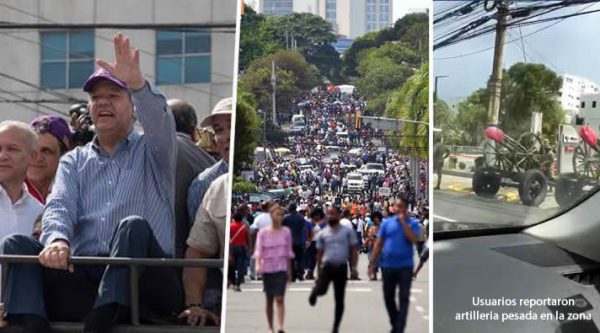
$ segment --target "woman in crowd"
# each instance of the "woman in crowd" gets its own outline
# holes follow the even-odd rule
[[[273,332],[273,304],[275,301],[277,308],[279,333],[284,333],[284,296],[287,283],[291,280],[292,275],[291,268],[291,259],[295,256],[292,247],[292,240],[291,231],[286,227],[282,226],[285,211],[280,205],[274,205],[270,210],[272,222],[271,226],[263,228],[258,232],[256,248],[254,254],[256,261],[256,270],[262,274],[263,280],[264,291],[266,295],[266,311],[269,328],[269,333]]]
[[[371,217],[373,223],[367,228],[366,235],[367,233],[365,246],[367,247],[367,251],[369,258],[371,258],[371,254],[379,228],[381,222],[383,218],[382,214],[379,212],[374,212]],[[370,275],[370,280],[373,281],[377,280],[378,265],[375,262],[373,266],[375,271]]]

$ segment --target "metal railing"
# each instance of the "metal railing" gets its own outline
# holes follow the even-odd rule
[[[220,268],[224,267],[224,259],[190,259],[168,258],[142,258],[112,257],[70,257],[69,264],[80,265],[100,265],[129,266],[130,270],[130,295],[131,317],[131,324],[135,326],[139,326],[139,293],[138,284],[140,267],[146,266],[161,267],[193,267]],[[6,290],[9,265],[12,263],[23,263],[30,264],[39,263],[39,256],[25,255],[0,255],[0,262],[2,265],[2,290]]]

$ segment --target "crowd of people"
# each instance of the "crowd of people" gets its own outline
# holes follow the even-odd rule
[[[114,36],[114,61],[97,60],[99,68],[88,79],[82,88],[89,96],[87,106],[77,105],[72,110],[71,126],[62,117],[50,115],[38,117],[29,124],[16,121],[0,122],[0,211],[5,217],[0,232],[0,254],[31,255],[39,257],[39,263],[17,263],[9,265],[6,289],[2,291],[4,306],[4,325],[19,325],[28,333],[51,332],[50,321],[83,321],[85,332],[107,332],[116,323],[128,321],[131,308],[129,267],[114,265],[73,265],[71,257],[102,257],[222,259],[224,255],[227,207],[222,199],[229,194],[228,172],[231,118],[233,105],[231,97],[220,101],[200,125],[213,131],[215,154],[210,154],[197,145],[198,135],[196,112],[187,102],[177,99],[169,100],[145,78],[140,68],[140,51],[131,47],[129,38],[120,33]],[[183,322],[190,325],[219,324],[223,278],[221,270],[198,267],[162,267],[143,267],[138,277],[141,321]]]
[[[354,96],[346,96],[334,91],[317,91],[296,99],[298,112],[306,123],[300,133],[290,133],[287,142],[279,143],[279,147],[271,146],[273,158],[257,155],[253,180],[258,192],[238,194],[232,207],[229,282],[234,291],[242,291],[244,280],[262,278],[267,299],[267,314],[269,329],[273,331],[273,304],[277,304],[279,329],[283,330],[284,293],[287,281],[315,280],[315,286],[309,300],[311,305],[326,292],[328,284],[333,282],[336,305],[333,332],[338,331],[344,308],[344,290],[347,279],[358,280],[363,273],[371,280],[377,280],[380,271],[384,286],[386,305],[394,332],[404,331],[408,305],[408,294],[411,282],[427,259],[428,205],[424,195],[427,189],[426,178],[421,178],[417,189],[410,166],[411,157],[402,155],[389,147],[384,132],[372,128],[369,124],[356,128],[356,112],[365,109],[364,99]],[[366,253],[370,264],[367,272],[358,272],[357,263],[361,253]],[[396,286],[400,288],[400,308],[395,307],[394,296]],[[419,160],[420,175],[426,174],[427,164]],[[419,254],[420,262],[414,271],[413,257]],[[396,221],[406,229],[394,227]]]

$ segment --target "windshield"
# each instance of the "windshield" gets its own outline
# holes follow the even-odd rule
[[[590,52],[599,51],[598,45],[589,43],[590,36],[576,31],[597,31],[598,13],[560,20],[541,29],[538,24],[515,24],[519,21],[528,22],[535,13],[535,21],[577,13],[597,4],[563,6],[547,13],[539,11],[537,2],[509,3],[506,9],[509,13],[517,11],[528,14],[522,17],[507,15],[506,29],[496,30],[498,16],[492,15],[484,7],[487,2],[434,2],[434,42],[435,76],[433,145],[435,221],[466,225],[487,224],[491,227],[529,225],[540,222],[565,211],[594,193],[600,183],[600,142],[597,138],[600,128],[600,70],[592,57],[573,58],[579,54],[578,45],[590,45]],[[478,20],[483,24],[461,30],[455,23],[460,21],[466,23]],[[507,43],[495,45],[496,34],[503,34]],[[447,8],[457,9],[454,16]]]
[[[380,170],[384,170],[383,165],[379,164],[368,163],[366,166],[367,169],[373,169]]]
[[[353,175],[349,175],[348,178],[350,180],[358,181],[362,181],[362,176],[359,174],[351,174]]]

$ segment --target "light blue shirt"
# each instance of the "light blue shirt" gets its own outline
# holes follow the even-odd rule
[[[110,242],[120,221],[131,215],[137,215],[146,219],[163,251],[171,256],[174,252],[174,188],[176,157],[176,135],[174,119],[164,96],[159,90],[147,83],[141,91],[132,93],[132,99],[137,117],[144,129],[143,135],[134,128],[126,138],[118,143],[112,155],[108,155],[97,143],[96,138],[85,146],[77,148],[63,156],[60,161],[55,180],[43,217],[41,242],[47,245],[58,239],[64,239],[70,243],[72,254],[76,256],[85,256],[108,255],[110,251]]]
[[[221,160],[209,168],[206,169],[193,180],[188,190],[188,195],[187,204],[190,224],[194,223],[197,211],[208,189],[213,181],[220,176],[228,172],[229,168],[227,163],[222,158]],[[226,201],[226,198],[222,199]]]

